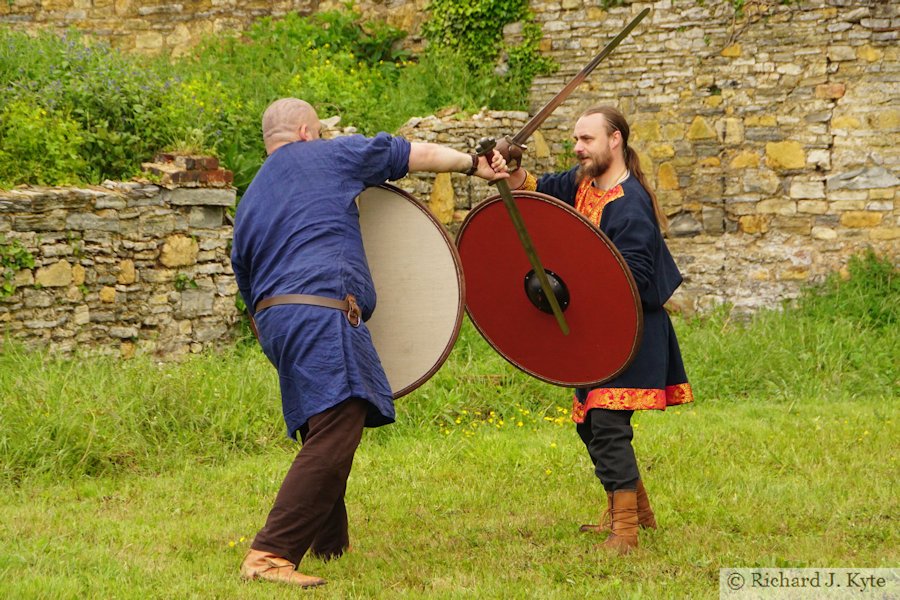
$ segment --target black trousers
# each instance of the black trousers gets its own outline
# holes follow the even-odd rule
[[[587,412],[584,422],[577,424],[577,431],[587,449],[595,468],[595,473],[608,493],[623,489],[635,490],[640,476],[632,444],[633,430],[630,421],[634,411],[630,410],[615,410],[595,408]]]
[[[308,549],[324,558],[340,555],[349,544],[348,523],[344,497],[354,455],[361,439],[369,403],[359,398],[351,398],[309,419],[300,432],[303,445],[286,475],[264,527],[259,531],[251,545],[253,549],[270,552],[298,564]]]

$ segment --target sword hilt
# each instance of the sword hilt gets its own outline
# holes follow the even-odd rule
[[[570,330],[563,314],[563,310],[552,288],[548,277],[525,225],[523,218],[516,204],[508,183],[505,179],[500,179],[493,182],[498,190],[528,259],[539,282],[541,288],[564,335],[568,335]],[[488,136],[479,140],[476,146],[476,154],[487,156],[488,160],[496,145],[496,140]]]

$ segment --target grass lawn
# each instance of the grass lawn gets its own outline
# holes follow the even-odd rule
[[[598,519],[603,493],[569,419],[526,415],[498,426],[482,414],[449,426],[403,423],[365,434],[347,490],[353,551],[330,563],[304,558],[301,571],[327,578],[330,584],[312,593],[321,598],[572,598],[598,596],[615,598],[717,598],[719,567],[752,566],[888,567],[898,565],[897,406],[858,398],[850,402],[794,404],[762,401],[704,401],[662,413],[638,414],[635,445],[661,529],[640,535],[641,550],[622,559],[593,549],[600,537],[577,532],[578,524]],[[7,598],[289,598],[300,591],[277,585],[241,582],[236,568],[265,515],[296,448],[278,445],[254,455],[235,455],[220,463],[206,464],[189,455],[166,472],[65,479],[31,478],[0,489],[4,551],[0,557],[0,596]],[[568,395],[560,391],[560,407]]]

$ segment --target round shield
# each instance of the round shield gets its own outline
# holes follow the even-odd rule
[[[552,312],[500,196],[493,196],[478,204],[466,217],[457,236],[457,243],[465,275],[468,314],[478,330],[491,346],[516,367],[543,381],[562,386],[587,387],[601,384],[619,375],[631,364],[638,350],[642,331],[642,311],[633,278],[621,255],[606,236],[577,211],[552,197],[537,192],[513,191],[515,200],[570,331],[565,335]]]
[[[456,248],[439,221],[414,197],[394,186],[385,185],[366,189],[357,197],[364,248],[377,295],[376,308],[366,323],[396,399],[411,392],[430,378],[446,360],[458,336],[464,312],[465,292],[461,266]]]

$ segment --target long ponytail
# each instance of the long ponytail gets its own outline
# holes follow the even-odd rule
[[[590,108],[583,113],[582,117],[594,114],[603,114],[606,120],[607,134],[610,135],[617,130],[622,134],[624,159],[626,167],[648,193],[650,195],[654,212],[661,230],[664,235],[668,233],[668,220],[665,214],[661,209],[656,195],[649,183],[641,168],[640,161],[636,151],[628,145],[630,128],[623,114],[614,107],[606,105],[601,105]]]

